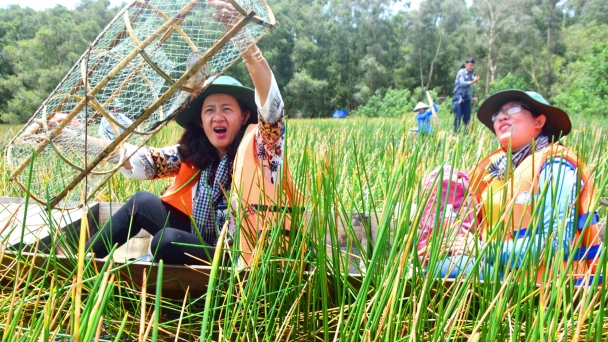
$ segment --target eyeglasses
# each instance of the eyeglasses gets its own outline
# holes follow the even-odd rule
[[[514,105],[504,109],[500,109],[499,111],[492,115],[491,120],[492,118],[492,122],[495,122],[501,115],[503,113],[509,116],[519,113],[522,109],[523,108],[530,111],[531,110],[527,107],[521,104],[516,104]]]

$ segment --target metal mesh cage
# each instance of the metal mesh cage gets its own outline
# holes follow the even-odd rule
[[[137,0],[124,7],[85,52],[24,127],[7,146],[5,152],[11,180],[38,201],[55,206],[64,201],[78,201],[94,199],[98,189],[110,178],[127,156],[117,153],[124,142],[141,147],[184,108],[216,78],[239,58],[241,52],[257,41],[275,25],[274,15],[263,0],[229,0],[235,8],[225,26],[213,19],[214,8],[205,0]],[[104,136],[104,144],[92,144],[90,136]],[[49,125],[52,119],[60,116],[64,119],[57,125]]]

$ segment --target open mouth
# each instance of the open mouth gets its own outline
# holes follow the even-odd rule
[[[215,133],[222,134],[226,133],[227,131],[227,129],[223,127],[217,127],[213,129]]]

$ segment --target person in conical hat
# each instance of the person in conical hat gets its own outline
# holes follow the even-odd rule
[[[593,280],[602,246],[597,225],[598,217],[592,206],[596,192],[591,175],[585,168],[584,162],[573,152],[560,144],[560,139],[571,132],[571,122],[566,112],[552,105],[536,92],[516,90],[506,90],[494,94],[484,101],[476,116],[497,138],[500,147],[476,166],[471,175],[471,186],[482,206],[482,238],[487,241],[500,241],[498,254],[488,260],[492,267],[498,267],[501,273],[507,268],[530,267],[529,271],[519,274],[532,274],[537,271],[537,282],[542,282],[545,274],[567,274],[579,284],[587,275]],[[456,241],[449,253],[466,255],[471,244],[466,241]],[[567,261],[571,261],[571,267],[566,269]],[[551,272],[543,272],[549,267]]]
[[[414,109],[418,126],[417,134],[424,133],[432,133],[431,121],[431,117],[433,117],[433,111],[430,110],[428,105],[422,102],[418,102]],[[436,114],[440,110],[435,103],[432,103]]]
[[[220,76],[204,91],[190,102],[174,120],[185,129],[177,145],[162,148],[125,146],[121,152],[125,155],[132,155],[121,168],[122,174],[128,178],[146,180],[170,177],[175,177],[172,185],[160,196],[147,192],[137,193],[117,211],[106,225],[87,242],[87,246],[96,257],[106,257],[114,244],[122,245],[142,229],[153,235],[151,250],[156,260],[163,259],[166,264],[199,264],[211,260],[218,241],[218,236],[226,221],[230,221],[227,211],[229,205],[227,196],[234,190],[231,186],[252,183],[241,174],[247,173],[247,168],[259,167],[258,172],[269,187],[278,186],[284,177],[281,166],[284,162],[284,124],[283,101],[273,74],[261,51],[253,42],[251,46],[243,48],[242,55],[255,89],[244,86],[234,78],[227,76]],[[216,9],[214,18],[229,27],[229,19],[237,13],[228,0],[214,0],[209,3]],[[231,243],[236,229],[233,220],[229,224],[227,240]],[[247,165],[237,165],[237,154],[249,161]],[[276,197],[282,196],[277,189]],[[239,179],[234,179],[237,170]]]
[[[414,112],[421,112],[426,111],[429,107],[429,106],[422,102],[418,102],[414,109]]]

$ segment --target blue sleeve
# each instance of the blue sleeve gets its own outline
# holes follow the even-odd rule
[[[543,202],[538,200],[539,205],[543,204],[542,211],[543,219],[537,228],[538,234],[508,241],[502,246],[502,263],[506,264],[510,261],[512,267],[519,267],[528,251],[528,246],[531,242],[530,252],[537,257],[546,245],[546,238],[554,237],[551,250],[554,254],[559,247],[563,247],[566,256],[574,235],[575,213],[570,209],[576,196],[577,186],[577,169],[571,162],[561,158],[554,158],[544,163],[539,176],[539,193],[534,196],[538,196],[546,191],[546,198]],[[563,226],[563,235],[558,233]]]
[[[431,118],[432,116],[432,112],[431,110],[427,110],[427,111],[421,114],[420,115],[420,120],[427,120]],[[436,114],[439,110],[439,109],[435,103],[433,103],[433,107],[434,107]]]

